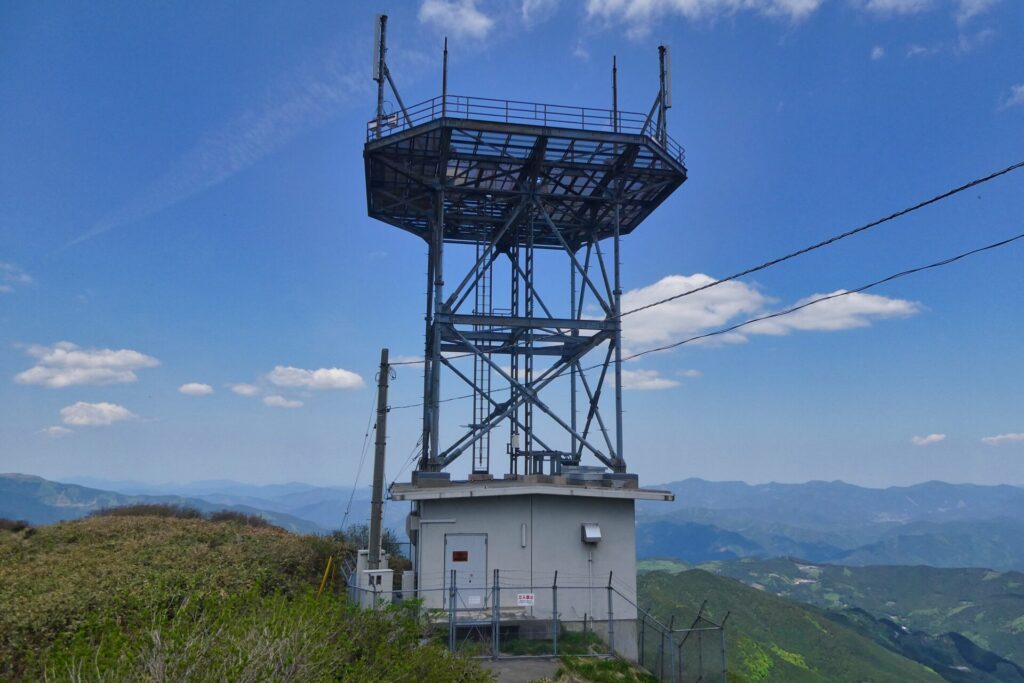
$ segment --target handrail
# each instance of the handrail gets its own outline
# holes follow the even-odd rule
[[[646,136],[681,164],[685,161],[685,149],[669,136],[664,145],[658,140],[651,122],[642,113],[573,106],[455,95],[435,97],[408,107],[404,112],[394,112],[381,118],[378,131],[378,119],[368,121],[366,133],[367,141],[383,138],[443,117],[459,118],[510,123],[526,123],[607,132],[619,132]]]

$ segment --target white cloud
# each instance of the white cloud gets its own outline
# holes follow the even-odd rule
[[[724,326],[739,315],[749,316],[761,310],[770,300],[753,287],[738,281],[730,281],[690,296],[684,297],[628,316],[623,319],[623,336],[625,345],[631,347],[645,347],[654,346]],[[622,296],[622,310],[627,311],[713,282],[715,278],[699,273],[690,276],[669,275],[648,286],[624,292]],[[718,341],[735,341],[743,339],[741,335],[731,335]]]
[[[695,336],[740,322],[742,318],[752,318],[770,313],[768,306],[775,302],[750,285],[737,281],[729,281],[698,293],[670,301],[625,317],[623,321],[624,344],[632,351],[655,346]],[[834,299],[827,300],[781,317],[753,323],[739,331],[710,338],[706,343],[733,343],[746,341],[748,334],[785,335],[795,331],[836,331],[869,326],[873,320],[904,317],[919,313],[923,306],[916,302],[863,293],[853,293]],[[625,312],[713,282],[715,278],[699,273],[691,276],[675,275],[668,276],[651,285],[624,292],[622,308]],[[795,305],[801,305],[826,295],[816,294],[798,301]],[[846,290],[837,290],[833,295]]]
[[[929,56],[938,53],[941,48],[937,46],[926,47],[918,44],[910,44],[907,49],[906,56],[909,58],[924,56]]]
[[[544,21],[552,15],[557,8],[560,0],[522,0],[521,9],[521,16],[524,23],[528,26]]]
[[[981,440],[985,445],[998,446],[1005,443],[1024,442],[1024,433],[1006,433],[1006,434],[984,437]]]
[[[357,389],[364,387],[364,381],[358,374],[341,368],[323,368],[312,370],[298,368],[287,366],[277,366],[265,377],[273,384],[280,387],[313,389],[318,390],[341,389]]]
[[[73,430],[57,425],[44,428],[41,432],[51,438],[60,438],[72,434]]]
[[[639,38],[646,36],[657,22],[665,16],[679,15],[689,20],[712,19],[745,11],[797,21],[804,19],[818,9],[825,0],[587,0],[586,11],[588,18],[601,20],[607,23],[626,23],[628,37]]]
[[[685,369],[677,371],[678,375],[685,378],[696,378],[701,377],[703,373],[701,371],[694,369]]]
[[[33,282],[33,278],[13,263],[5,262],[0,262],[0,294],[8,294],[12,293],[19,287],[23,285],[28,285]]]
[[[870,55],[871,59],[875,61],[881,60],[885,55],[885,48],[879,45],[877,45],[872,48]]]
[[[123,421],[137,419],[137,416],[123,406],[106,402],[90,403],[80,401],[61,410],[61,415],[65,424],[76,426],[108,426]]]
[[[265,405],[273,407],[290,408],[298,408],[304,405],[302,401],[296,400],[290,400],[278,395],[271,395],[264,397],[263,402]]]
[[[586,11],[588,18],[603,21],[606,25],[625,24],[627,36],[635,39],[644,37],[665,17],[676,15],[692,21],[703,20],[711,21],[743,12],[749,12],[796,22],[806,19],[824,5],[826,0],[586,0]],[[854,8],[879,17],[909,16],[925,12],[946,4],[947,0],[853,0],[846,0]],[[949,0],[954,5],[954,16],[961,25],[991,8],[1001,0]]]
[[[747,332],[755,334],[784,335],[794,331],[836,331],[869,326],[874,319],[900,318],[916,314],[922,310],[921,305],[911,301],[864,293],[854,293],[838,298],[826,300],[784,316],[755,323],[746,328]],[[828,294],[814,294],[797,302],[797,306],[818,298],[844,293],[844,289]]]
[[[116,383],[128,383],[137,381],[136,369],[156,367],[161,363],[155,358],[130,349],[84,349],[72,343],[64,341],[51,346],[33,345],[26,352],[38,360],[35,366],[16,375],[15,381],[22,384],[33,384],[56,388],[78,385],[102,385]]]
[[[962,24],[968,22],[973,18],[987,12],[1002,0],[956,0],[956,10],[955,15],[958,23]]]
[[[858,0],[855,4],[867,11],[876,14],[884,16],[915,14],[929,10],[934,6],[933,0]]]
[[[578,59],[582,61],[588,61],[590,58],[590,54],[583,43],[582,40],[578,40],[576,46],[573,51],[573,56]]]
[[[967,54],[984,45],[990,42],[992,38],[996,35],[996,30],[989,28],[985,28],[972,33],[961,33],[956,41],[951,48],[952,52],[960,55]]]
[[[1024,84],[1012,85],[1008,95],[1001,105],[999,109],[1005,109],[1016,106],[1024,105]]]
[[[922,447],[938,443],[946,439],[946,434],[933,433],[926,436],[913,436],[911,442],[916,446]]]
[[[239,395],[246,396],[255,396],[261,393],[261,389],[256,385],[245,383],[228,384],[230,390]]]
[[[668,389],[679,385],[678,381],[662,377],[657,370],[632,370],[622,369],[622,388],[625,390],[659,390]]]
[[[995,30],[986,28],[970,33],[960,33],[955,40],[938,42],[930,45],[910,44],[905,55],[909,58],[920,57],[930,57],[945,53],[957,55],[966,55],[990,42],[996,34]]]
[[[421,23],[430,24],[443,31],[448,32],[457,37],[464,37],[481,40],[487,37],[494,25],[494,20],[479,10],[476,6],[476,0],[423,0],[419,10],[418,17]],[[526,13],[524,4],[524,18]]]
[[[191,382],[193,383],[187,383],[179,387],[178,391],[183,394],[195,396],[200,396],[209,395],[214,393],[213,387],[208,384]]]
[[[120,206],[101,218],[81,235],[69,243],[73,245],[146,218],[219,184],[281,149],[301,134],[325,124],[340,112],[363,102],[358,96],[369,91],[371,82],[367,77],[366,59],[359,41],[345,40],[322,51],[309,61],[272,81],[264,94],[249,107],[239,111],[221,126],[210,129],[149,185]]]

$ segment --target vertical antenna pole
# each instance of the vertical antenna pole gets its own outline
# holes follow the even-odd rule
[[[659,55],[659,89],[658,122],[658,139],[664,147],[666,141],[666,133],[667,129],[666,120],[666,62],[667,48],[663,45],[659,45],[658,49]]]
[[[368,555],[368,569],[380,569],[382,515],[383,509],[383,500],[384,472],[386,444],[387,394],[390,369],[389,362],[389,349],[382,348],[378,381],[377,414],[375,450]]]
[[[386,68],[385,64],[387,15],[381,14],[377,18],[375,49],[375,58],[373,66],[373,76],[378,85],[376,121],[376,133],[378,137],[381,135],[384,106],[384,87]]]
[[[621,230],[620,203],[622,194],[621,179],[616,187],[614,199],[613,268],[614,287],[613,294],[613,310],[615,317],[614,337],[615,353],[614,366],[615,380],[616,446],[615,461],[617,465],[616,471],[625,473],[623,424],[622,377],[622,333],[621,310],[621,265],[620,246]]]
[[[672,63],[668,45],[657,45],[658,77],[659,88],[657,97],[658,101],[657,110],[657,124],[658,140],[664,146],[669,140],[669,123],[668,112],[672,105]]]
[[[619,127],[619,119],[617,101],[617,57],[613,54],[612,83],[612,94],[613,116],[613,131],[618,133]]]
[[[442,117],[446,116],[448,64],[448,59],[447,36],[444,40],[443,63],[442,86]]]
[[[430,429],[430,444],[429,469],[434,470],[437,464],[439,445],[441,349],[441,326],[434,320],[432,327],[432,345],[430,357],[431,378],[431,390],[429,399],[431,420]],[[443,290],[444,286],[443,269],[443,260],[445,219],[444,168],[439,168],[438,174],[441,185],[436,195],[436,217],[433,228],[433,278],[433,310],[435,316],[443,311]]]
[[[576,436],[578,432],[577,397],[577,364],[574,363],[570,370],[570,425],[572,429],[571,442],[571,453],[575,454],[577,449],[577,440]],[[575,264],[570,261],[570,319],[577,320],[577,295],[576,272]],[[575,328],[570,335],[575,338],[579,336],[579,331]],[[561,462],[559,466],[555,473],[561,473]]]

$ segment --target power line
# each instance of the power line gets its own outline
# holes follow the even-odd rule
[[[765,262],[758,265],[687,291],[647,304],[632,309],[620,314],[620,318],[706,290],[716,286],[765,269],[832,244],[841,240],[868,230],[943,200],[1024,167],[1024,160],[985,176],[976,179],[882,218],[873,221],[785,255]]]
[[[345,525],[349,516],[354,497],[365,461],[366,455],[368,451],[369,437],[372,431],[376,429],[376,425],[373,421],[376,410],[377,393],[375,390],[371,407],[371,411],[366,425],[359,463],[346,508],[340,529],[345,530]]]
[[[422,433],[420,435],[410,452],[409,456],[398,472],[391,480],[391,482],[388,487],[390,489],[404,473],[407,468],[416,460],[422,441]]]
[[[843,297],[862,292],[892,281],[927,270],[942,267],[973,255],[1004,246],[1024,238],[1024,232],[1013,237],[993,243],[926,265],[899,272],[851,290],[845,290],[817,298],[799,305],[784,310],[750,319],[734,325],[698,335],[679,341],[635,353],[623,358],[623,360],[631,360],[648,354],[678,347],[699,340],[728,333],[755,323],[788,315],[818,303]],[[591,366],[588,370],[599,366]]]

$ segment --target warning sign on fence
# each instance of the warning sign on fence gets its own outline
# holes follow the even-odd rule
[[[534,606],[535,598],[535,593],[517,593],[517,606]]]

